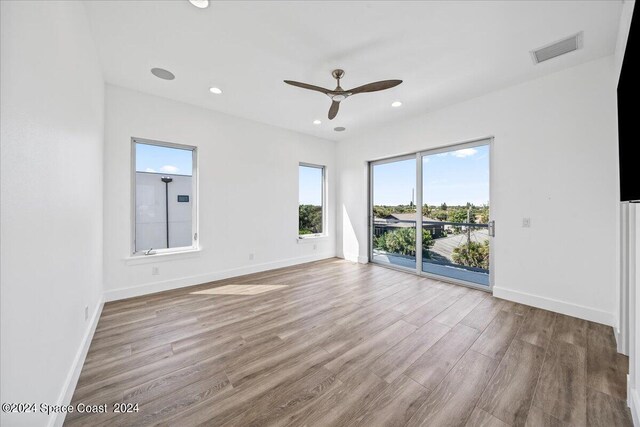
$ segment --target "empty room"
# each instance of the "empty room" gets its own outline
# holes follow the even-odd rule
[[[529,426],[640,426],[640,150],[635,79],[640,20],[633,0],[453,1],[1,0],[0,176],[1,426]]]

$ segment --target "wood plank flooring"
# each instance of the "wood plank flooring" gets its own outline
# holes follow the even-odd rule
[[[616,352],[612,328],[495,298],[490,294],[372,265],[361,265],[333,259],[105,304],[73,398],[73,404],[108,405],[107,413],[66,415],[65,426],[127,426],[418,426],[632,426],[631,415],[625,403],[628,359]],[[267,293],[217,294],[203,291],[228,285],[237,286],[269,285]],[[111,405],[118,402],[138,404],[137,413],[114,413]]]

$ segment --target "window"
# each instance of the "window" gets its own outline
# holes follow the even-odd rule
[[[150,254],[197,248],[196,169],[197,160],[195,147],[137,139],[133,139],[134,190],[134,211],[133,254]]]
[[[324,234],[324,217],[325,219],[324,204],[325,199],[324,190],[325,169],[324,166],[320,166],[307,164],[299,164],[299,237],[310,237]]]

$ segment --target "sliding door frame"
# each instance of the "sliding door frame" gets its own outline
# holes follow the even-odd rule
[[[401,161],[413,159],[417,159],[418,152],[410,154],[381,159],[368,162],[368,179],[369,183],[368,206],[368,252],[369,262],[406,272],[415,272],[418,266],[417,262],[418,256],[416,252],[416,268],[412,268],[392,265],[374,261],[373,256],[373,230],[374,232],[373,198],[374,166]]]
[[[436,275],[422,271],[422,221],[423,189],[423,157],[436,154],[487,145],[489,149],[489,201],[490,213],[489,222],[493,221],[493,201],[492,203],[494,181],[493,160],[494,137],[490,136],[452,144],[445,145],[408,154],[375,160],[368,162],[368,252],[369,262],[385,267],[415,274],[441,281],[448,282],[489,292],[493,291],[495,271],[495,257],[494,242],[495,236],[490,236],[489,240],[490,250],[489,286],[485,286],[444,276]],[[374,166],[415,158],[416,165],[416,269],[405,267],[397,266],[373,260],[373,233],[374,229],[373,202]]]

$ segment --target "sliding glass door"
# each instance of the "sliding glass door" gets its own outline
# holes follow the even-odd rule
[[[371,241],[371,259],[376,262],[401,268],[416,269],[416,212],[415,197],[416,175],[416,161],[414,155],[408,157],[372,163],[370,171],[371,177],[371,191],[370,195],[372,203],[370,228],[372,232]]]
[[[490,220],[490,139],[417,153],[400,158],[372,162],[370,166],[371,181],[370,232],[372,262],[413,270],[420,274],[437,277],[471,286],[488,289],[491,285],[490,275],[491,237],[493,233],[493,224]]]
[[[428,242],[423,242],[423,246],[428,246],[427,256],[423,257],[422,272],[489,287],[489,257],[490,253],[489,230],[489,144],[474,147],[460,148],[453,150],[423,153],[421,157],[422,167],[422,187],[423,229]]]

